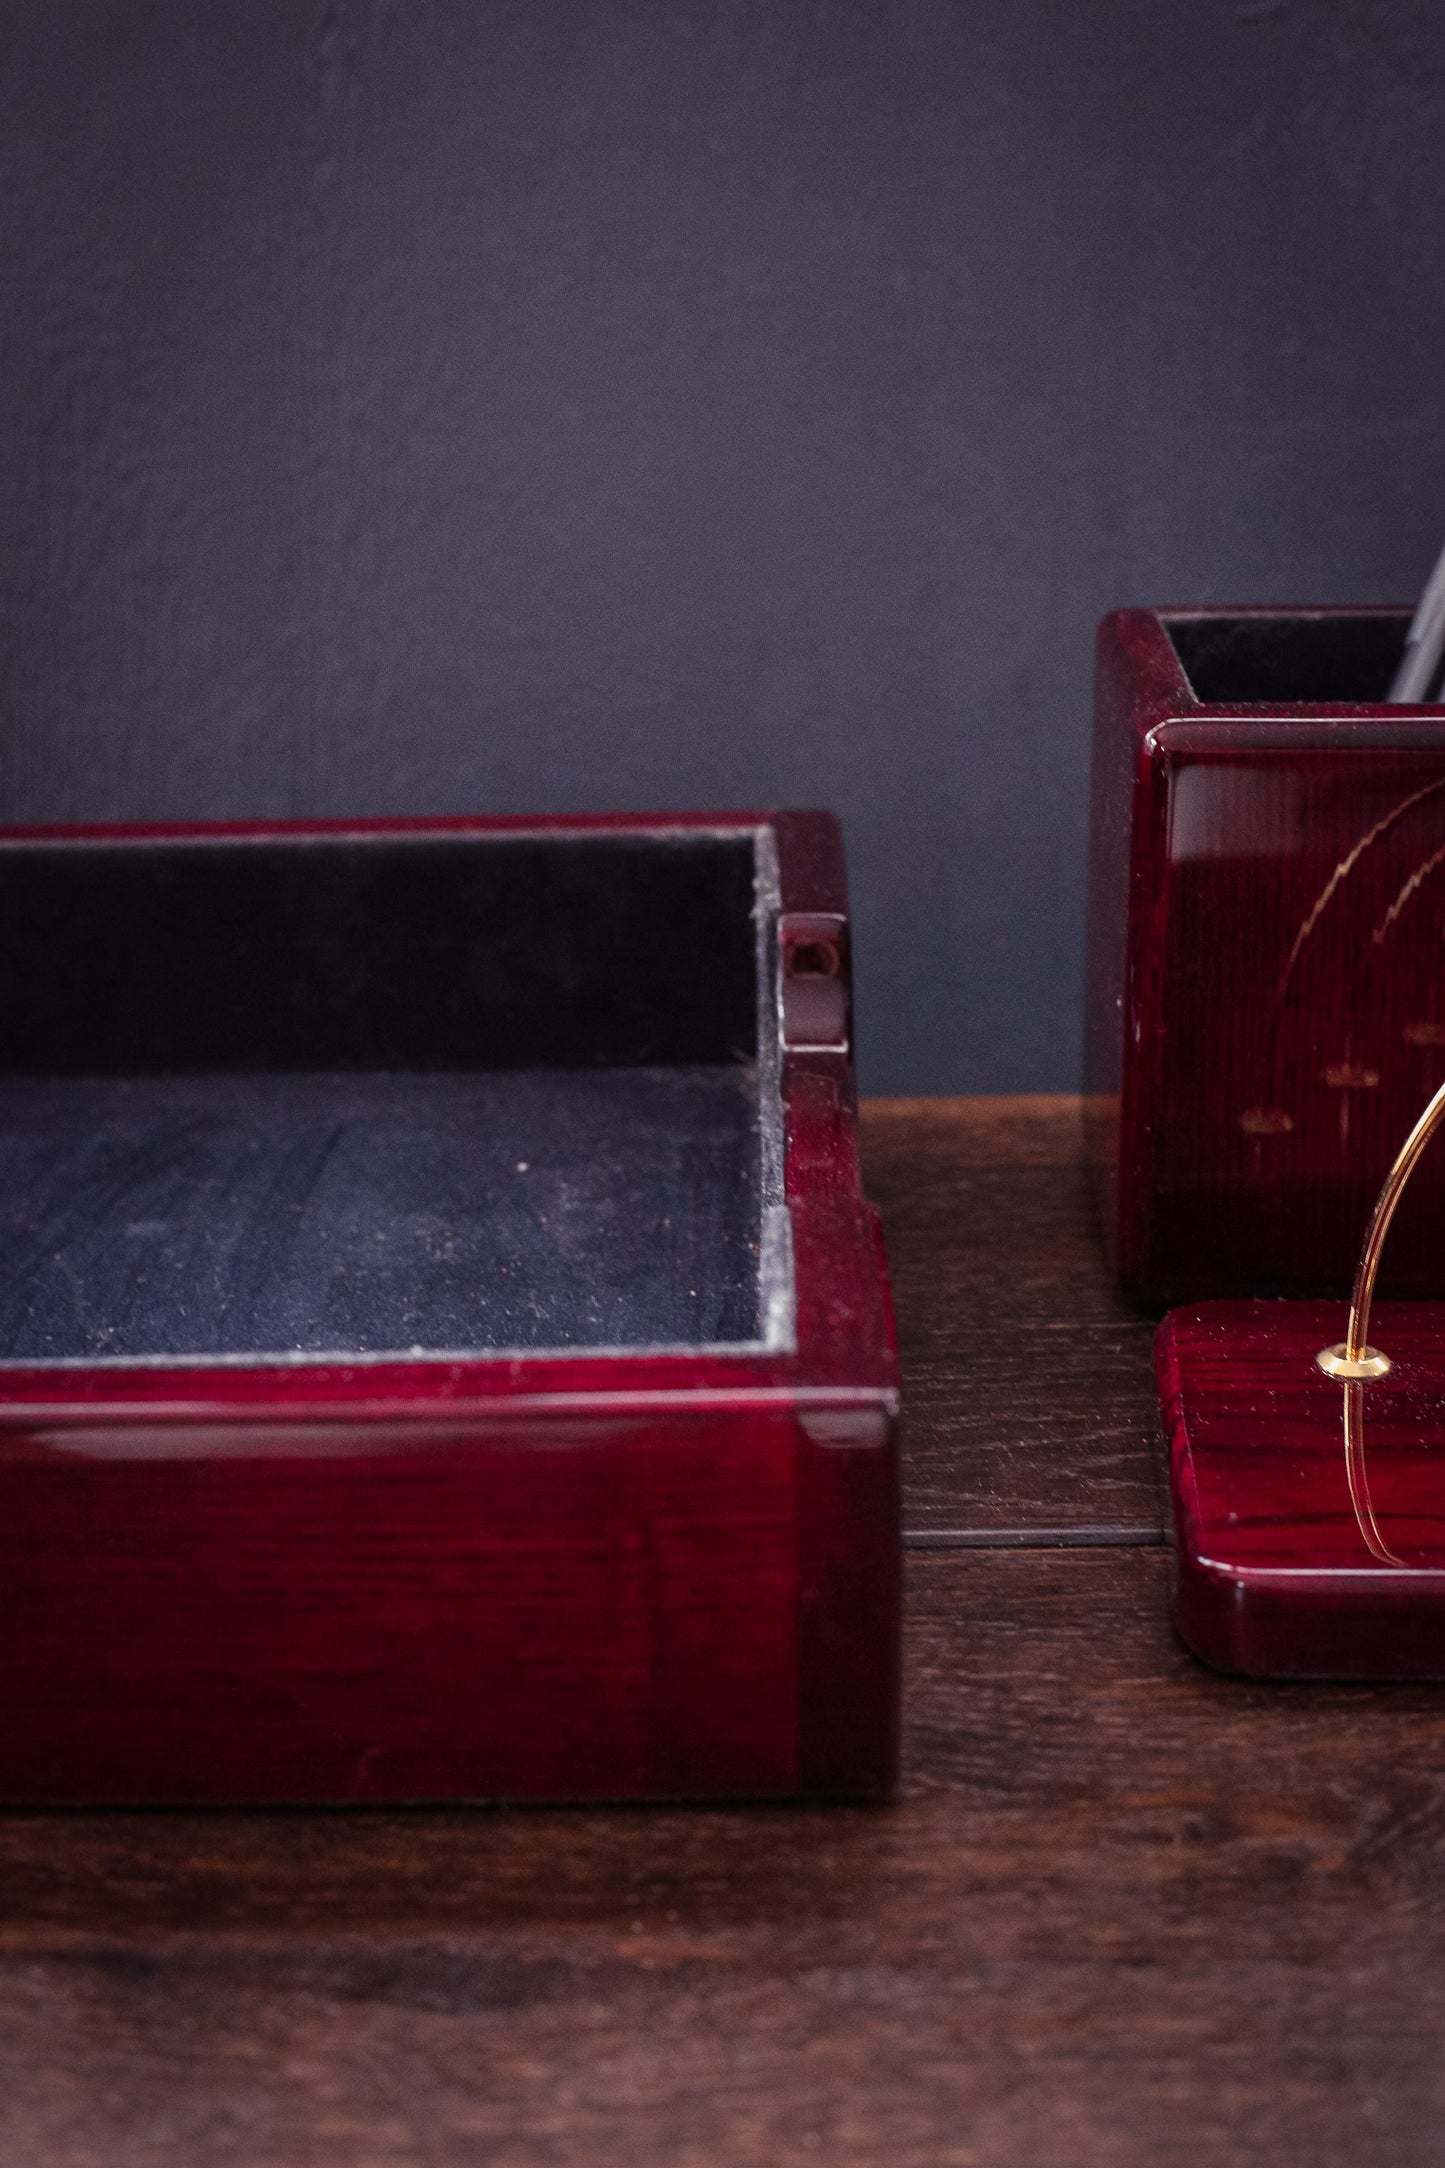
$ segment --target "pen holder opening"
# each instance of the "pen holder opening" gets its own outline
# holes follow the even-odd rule
[[[1383,704],[1403,652],[1408,616],[1392,613],[1280,612],[1165,616],[1162,622],[1196,700],[1206,704],[1337,702]]]

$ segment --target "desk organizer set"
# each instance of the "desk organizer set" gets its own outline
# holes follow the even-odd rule
[[[1376,1282],[1393,1297],[1445,1297],[1445,1148],[1426,1150],[1445,1108],[1445,706],[1386,701],[1411,618],[1400,611],[1129,611],[1104,620],[1096,673],[1086,1101],[1090,1155],[1111,1254],[1124,1290],[1146,1305],[1176,1304],[1159,1333],[1159,1384],[1169,1444],[1178,1628],[1195,1652],[1220,1668],[1272,1676],[1445,1677],[1445,1302],[1419,1299],[1372,1306]]]
[[[826,814],[7,831],[0,854],[0,1802],[330,1801],[886,1795],[894,1775],[898,1692],[897,1367],[880,1235],[859,1183],[850,1030],[848,919],[840,840]]]
[[[799,814],[5,830],[0,852],[0,1804],[887,1797],[895,1777],[898,1710],[898,1371],[882,1243],[858,1175],[846,888],[836,822]],[[1271,1676],[1445,1677],[1445,1309],[1445,1234],[1445,974],[1445,708],[1386,701],[1410,618],[1379,611],[1118,612],[1100,628],[1096,689],[1086,1108],[1091,1159],[1114,1267],[1134,1300],[1173,1309],[1159,1333],[1182,1635],[1215,1666]]]

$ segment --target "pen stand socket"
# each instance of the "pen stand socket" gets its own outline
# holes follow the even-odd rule
[[[1159,1382],[1169,1449],[1177,1625],[1194,1652],[1222,1669],[1275,1675],[1373,1678],[1445,1677],[1445,1489],[1438,1470],[1445,1437],[1445,1308],[1428,1302],[1399,1305],[1380,1313],[1377,1345],[1371,1332],[1375,1290],[1388,1236],[1409,1186],[1445,1120],[1444,1086],[1421,1112],[1394,1158],[1371,1213],[1358,1257],[1343,1338],[1320,1340],[1334,1320],[1325,1305],[1296,1302],[1212,1303],[1166,1317],[1159,1339]]]
[[[1168,1439],[1174,1546],[1176,1624],[1188,1647],[1218,1669],[1260,1676],[1380,1679],[1445,1678],[1445,1307],[1431,1302],[1382,1304],[1372,1319],[1371,1338],[1388,1356],[1388,1368],[1370,1380],[1330,1376],[1318,1356],[1340,1342],[1345,1307],[1339,1302],[1211,1302],[1169,1313],[1160,1331],[1157,1374]]]
[[[1101,624],[1096,658],[1086,1077],[1089,1151],[1110,1253],[1121,1283],[1139,1301],[1162,1304],[1214,1296],[1347,1293],[1364,1222],[1402,1136],[1445,1074],[1445,707],[1386,704],[1410,620],[1408,610],[1203,611],[1120,610]],[[1381,1279],[1384,1295],[1445,1293],[1445,1155],[1432,1154],[1403,1200]]]

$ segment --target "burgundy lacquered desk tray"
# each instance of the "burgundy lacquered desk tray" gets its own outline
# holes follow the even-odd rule
[[[6,832],[0,851],[0,1800],[19,1802],[882,1796],[893,1781],[897,1693],[896,1365],[881,1242],[859,1184],[850,1042],[847,905],[837,825],[810,814]]]
[[[1445,1307],[1431,1303],[1383,1304],[1375,1312],[1371,1337],[1391,1352],[1389,1375],[1351,1385],[1321,1374],[1315,1356],[1339,1340],[1345,1309],[1340,1303],[1221,1301],[1171,1313],[1161,1328],[1157,1368],[1169,1442],[1176,1550],[1176,1617],[1182,1635],[1195,1652],[1219,1668],[1262,1675],[1355,1678],[1445,1678]]]
[[[1111,1249],[1122,1281],[1141,1300],[1163,1303],[1213,1295],[1346,1293],[1362,1226],[1401,1135],[1445,1074],[1445,709],[1384,704],[1410,616],[1405,611],[1129,611],[1104,620],[1096,671],[1087,1084],[1092,1151]],[[1385,1269],[1387,1293],[1445,1293],[1445,1254],[1436,1233],[1445,1210],[1445,1157],[1424,1167],[1402,1210]]]

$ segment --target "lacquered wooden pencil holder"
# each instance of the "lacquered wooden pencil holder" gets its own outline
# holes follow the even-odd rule
[[[1362,1223],[1400,1136],[1445,1072],[1445,708],[1385,705],[1410,613],[1390,610],[1119,611],[1102,622],[1096,654],[1085,1098],[1090,1153],[1109,1250],[1123,1287],[1149,1304],[1230,1295],[1346,1292]],[[1430,1162],[1404,1204],[1385,1267],[1387,1293],[1445,1292],[1445,1164]]]

